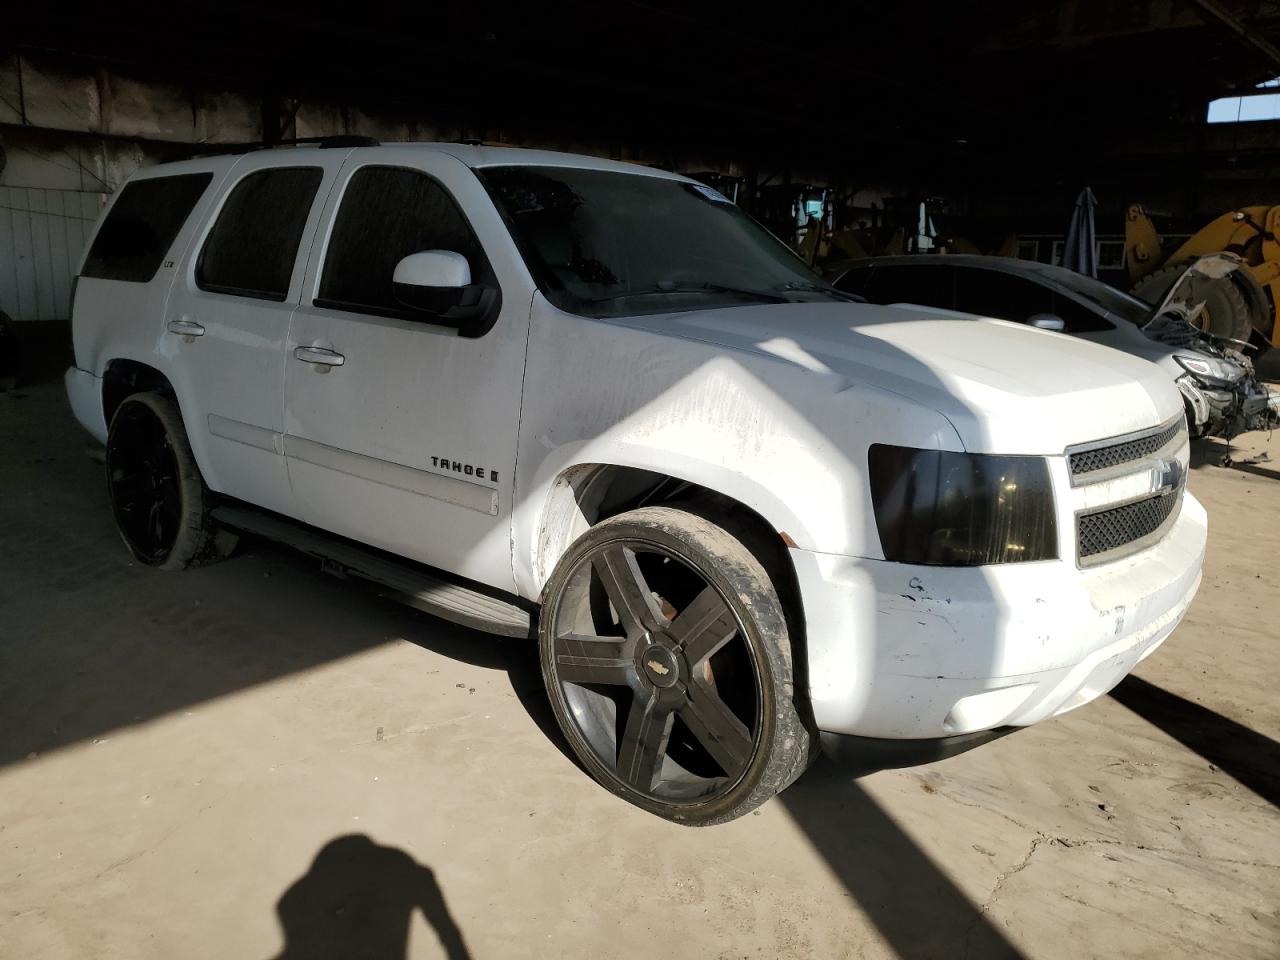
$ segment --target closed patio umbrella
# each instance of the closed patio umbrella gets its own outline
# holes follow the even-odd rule
[[[1098,273],[1095,220],[1096,199],[1089,187],[1084,187],[1075,202],[1064,244],[1062,266],[1085,275],[1096,278]]]

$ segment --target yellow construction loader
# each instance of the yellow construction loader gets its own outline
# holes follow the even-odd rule
[[[1230,253],[1242,258],[1244,269],[1235,271],[1229,279],[1206,287],[1203,292],[1205,304],[1200,326],[1213,336],[1241,344],[1250,343],[1262,350],[1280,343],[1280,325],[1276,321],[1276,308],[1280,301],[1280,206],[1248,206],[1226,213],[1209,223],[1169,254],[1164,250],[1154,223],[1140,204],[1131,204],[1126,212],[1124,260],[1134,294],[1151,302],[1159,301],[1194,259],[1217,253]]]

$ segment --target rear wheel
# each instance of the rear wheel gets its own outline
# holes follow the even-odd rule
[[[769,575],[743,543],[720,526],[694,514],[665,506],[629,512],[594,526],[563,556],[548,584],[539,628],[543,674],[557,719],[576,755],[598,781],[624,799],[670,820],[691,825],[710,825],[743,816],[789,784],[807,767],[811,738],[795,707],[790,643],[783,609]]]
[[[106,448],[108,492],[118,530],[129,549],[140,562],[164,569],[175,570],[227,556],[235,546],[236,535],[219,529],[209,515],[209,492],[195,464],[177,404],[160,393],[142,393],[125,398],[112,417]]]

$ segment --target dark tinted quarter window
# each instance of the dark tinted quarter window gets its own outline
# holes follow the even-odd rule
[[[467,221],[449,193],[433,177],[419,171],[402,168],[370,166],[355,171],[347,185],[334,223],[316,304],[358,312],[396,316],[406,313],[394,296],[393,275],[397,263],[406,256],[428,250],[447,250],[464,255],[470,267],[473,282],[493,283],[489,265]]]
[[[281,301],[286,297],[303,231],[323,174],[320,168],[298,167],[262,170],[245,176],[230,192],[206,241],[197,266],[197,283],[202,289],[244,296]]]
[[[1055,291],[1053,295],[1053,312],[1064,320],[1066,332],[1074,334],[1105,331],[1115,329],[1115,325],[1111,322],[1088,308]]]
[[[152,279],[185,221],[211,181],[212,174],[206,172],[136,180],[125,185],[98,232],[84,264],[82,276],[134,282],[146,282]]]
[[[847,292],[865,296],[865,289],[874,269],[870,266],[850,268],[832,284],[838,289]]]
[[[954,284],[954,269],[947,265],[881,265],[875,267],[869,281],[861,292],[869,301],[880,304],[907,303],[953,310]]]
[[[982,268],[960,270],[957,282],[956,305],[959,310],[984,316],[1024,323],[1037,314],[1054,313],[1054,296],[1052,290],[1040,284],[1022,277]]]

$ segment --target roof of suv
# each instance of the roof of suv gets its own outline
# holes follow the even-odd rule
[[[673,172],[625,162],[560,152],[512,147],[451,143],[419,142],[393,142],[366,146],[315,146],[309,145],[266,147],[258,150],[208,156],[143,168],[135,176],[149,177],[174,172],[179,168],[207,169],[223,165],[229,166],[247,154],[268,153],[286,163],[292,158],[320,151],[340,150],[349,152],[354,156],[368,156],[371,160],[385,154],[402,154],[405,150],[437,152],[449,155],[473,169],[512,165],[573,168],[627,173],[694,183],[690,179]]]
[[[447,143],[398,143],[383,145],[399,149],[405,147],[449,153],[472,168],[515,165],[530,166],[556,166],[633,173],[682,180],[689,179],[672,172],[626,162],[561,152],[513,147]],[[360,147],[358,151],[377,151],[378,147]]]

